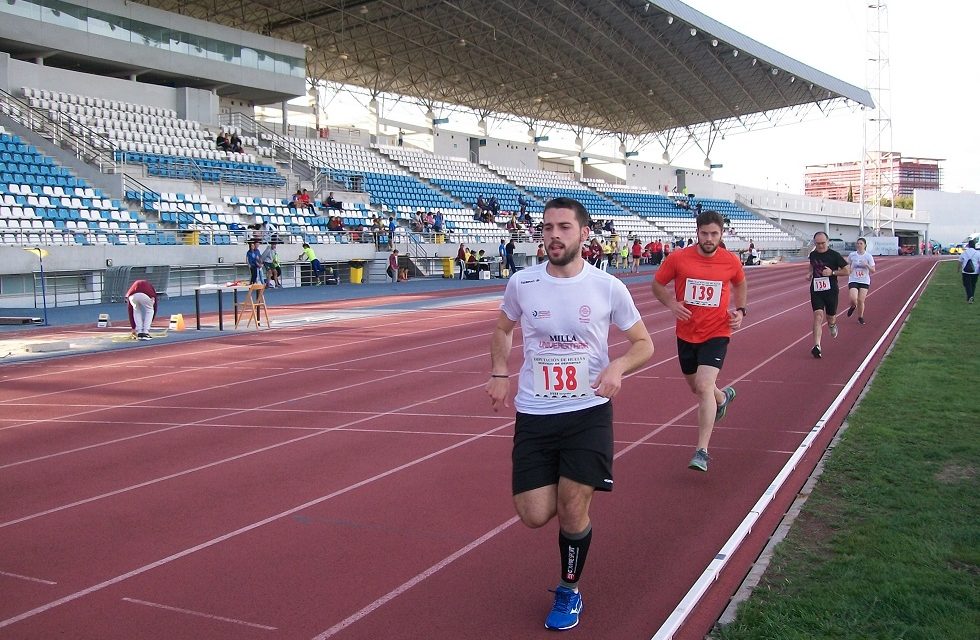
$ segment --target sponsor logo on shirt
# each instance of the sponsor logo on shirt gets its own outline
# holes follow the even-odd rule
[[[589,323],[591,314],[591,307],[587,305],[582,305],[579,309],[579,323]]]
[[[546,319],[551,317],[551,313],[550,310],[532,310],[532,317],[540,319]]]
[[[588,349],[587,343],[581,340],[573,334],[558,334],[556,335],[549,335],[547,340],[543,339],[539,341],[539,348],[549,350],[569,350]]]

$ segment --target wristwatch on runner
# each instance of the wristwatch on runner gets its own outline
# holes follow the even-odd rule
[[[745,307],[738,307],[734,310],[739,311],[741,311],[744,318],[745,317],[747,316],[747,308]]]

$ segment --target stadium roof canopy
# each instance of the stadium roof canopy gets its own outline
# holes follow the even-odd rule
[[[751,126],[773,112],[807,105],[826,110],[845,104],[873,106],[870,93],[790,58],[674,0],[140,0],[148,6],[308,45],[308,73],[313,79],[361,86],[376,94],[391,93],[468,107],[479,113],[508,113],[528,121],[543,121],[638,136],[708,124],[716,131]]]

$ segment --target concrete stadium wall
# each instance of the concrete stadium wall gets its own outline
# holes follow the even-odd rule
[[[0,23],[0,38],[30,43],[42,51],[48,49],[67,52],[96,60],[113,60],[126,63],[135,69],[146,68],[213,81],[214,86],[234,84],[293,95],[305,94],[305,79],[160,49],[35,20],[5,13]],[[255,34],[121,0],[89,0],[78,5],[159,26],[239,45],[298,58],[305,58],[305,49],[300,45]],[[174,108],[173,104],[163,106],[131,94],[127,96],[101,96],[115,99]],[[57,88],[62,91],[91,95],[91,88],[85,91]]]
[[[537,146],[530,143],[522,143],[515,141],[490,138],[486,138],[487,144],[480,148],[480,163],[490,163],[501,166],[537,170],[539,165]]]
[[[23,97],[22,87],[28,87],[141,104],[168,109],[177,109],[175,90],[172,88],[68,70],[12,59],[6,54],[0,54],[0,66],[6,60],[6,73],[0,76],[0,80],[6,75],[6,83],[3,88],[17,97]]]

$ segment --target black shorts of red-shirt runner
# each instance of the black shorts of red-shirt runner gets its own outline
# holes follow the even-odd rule
[[[721,370],[727,353],[727,347],[730,341],[729,337],[715,337],[701,343],[691,343],[678,338],[677,341],[678,357],[683,375],[692,375],[696,373],[698,366],[703,365],[714,367]]]
[[[611,491],[613,487],[612,465],[613,457],[613,413],[611,401],[593,407],[565,413],[546,415],[517,413],[512,458],[513,463],[512,488],[514,495],[542,487],[557,484],[561,476],[601,491]]]
[[[839,291],[836,287],[829,290],[817,292],[813,291],[810,292],[811,304],[811,308],[815,311],[823,309],[827,315],[832,316],[837,314]]]

